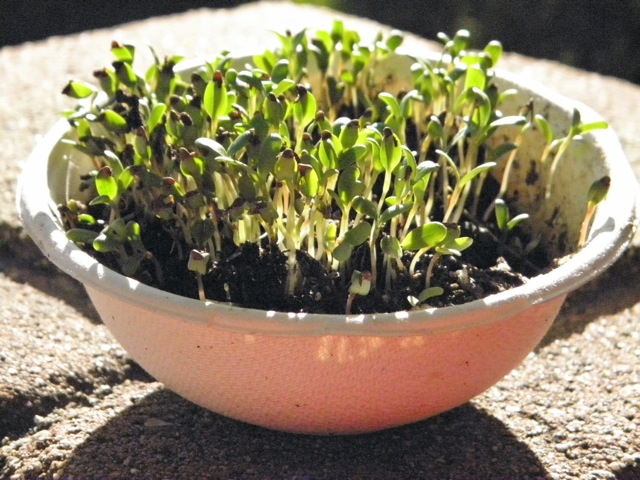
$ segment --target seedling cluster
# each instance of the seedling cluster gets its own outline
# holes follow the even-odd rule
[[[504,126],[521,129],[540,128],[548,138],[547,165],[552,174],[573,136],[603,125],[582,125],[578,117],[566,138],[555,139],[545,119],[528,106],[517,116],[503,116],[498,108],[510,91],[499,93],[492,83],[492,70],[501,56],[502,46],[493,40],[481,51],[471,50],[468,31],[459,31],[452,39],[442,34],[443,50],[439,62],[416,61],[411,68],[412,86],[400,92],[385,92],[385,80],[376,76],[376,66],[395,54],[403,39],[397,31],[364,44],[358,34],[336,21],[331,31],[279,35],[280,48],[267,51],[241,66],[227,51],[187,75],[175,73],[181,57],[158,58],[144,76],[134,71],[134,46],[112,43],[113,64],[93,73],[98,85],[71,80],[63,92],[82,101],[66,116],[75,133],[68,141],[93,160],[95,168],[82,177],[82,189],[89,193],[86,203],[72,197],[60,209],[70,239],[130,276],[136,276],[162,288],[170,272],[157,257],[167,255],[189,273],[202,301],[208,298],[209,283],[216,281],[215,271],[251,244],[261,251],[280,251],[286,273],[282,294],[294,297],[309,288],[300,263],[315,263],[342,288],[344,311],[353,313],[356,298],[376,293],[383,299],[403,281],[406,308],[419,307],[443,292],[443,285],[434,284],[434,271],[443,257],[464,255],[474,242],[465,222],[481,226],[504,245],[527,217],[525,213],[510,216],[506,195],[510,166],[516,157],[520,137],[489,149],[485,141]],[[490,175],[499,161],[506,165],[501,180]],[[484,188],[489,179],[499,186],[488,200]],[[225,283],[228,300],[235,301]]]

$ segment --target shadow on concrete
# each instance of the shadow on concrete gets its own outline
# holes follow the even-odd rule
[[[640,465],[636,465],[632,466],[629,466],[615,472],[615,476],[617,480],[636,480],[640,479]]]
[[[558,339],[564,339],[575,333],[581,333],[589,323],[603,316],[611,315],[633,306],[640,301],[640,284],[638,280],[640,276],[640,247],[633,246],[615,263],[608,270],[591,282],[569,295],[562,308],[560,314],[545,337],[536,349],[540,349]]]
[[[0,272],[16,283],[28,284],[49,296],[57,298],[73,308],[93,323],[98,324],[102,323],[82,285],[77,281],[63,272],[46,258],[31,239],[17,232],[8,232],[6,230],[2,233],[10,237],[10,241],[0,244]]]
[[[374,434],[340,437],[320,437],[276,432],[235,421],[204,410],[168,391],[161,391],[149,395],[94,432],[73,454],[64,472],[64,477],[91,477],[198,478],[202,479],[227,478],[351,479],[372,478],[398,479],[439,478],[471,479],[540,478],[546,475],[545,469],[531,450],[514,436],[501,422],[470,404],[423,422]]]

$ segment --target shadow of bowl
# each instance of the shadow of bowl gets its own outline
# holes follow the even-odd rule
[[[383,479],[450,478],[460,479],[536,478],[545,476],[545,470],[535,454],[499,421],[470,403],[442,415],[416,424],[365,435],[324,437],[290,434],[273,431],[232,420],[204,410],[165,390],[149,395],[111,420],[95,432],[75,450],[63,474],[65,478],[129,477],[138,475],[146,478],[253,479],[281,478],[298,479]]]

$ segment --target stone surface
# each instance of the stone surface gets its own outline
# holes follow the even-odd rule
[[[0,74],[4,87],[0,92],[0,164],[5,172],[0,181],[0,268],[0,478],[164,478],[413,479],[417,478],[482,479],[640,479],[640,335],[638,325],[640,294],[638,248],[634,247],[607,273],[571,296],[550,333],[525,363],[497,385],[464,406],[430,420],[376,434],[348,437],[297,436],[271,431],[233,421],[201,409],[165,390],[133,364],[100,322],[79,285],[48,264],[22,234],[12,201],[19,168],[38,138],[56,120],[58,111],[70,105],[58,91],[71,78],[84,78],[108,59],[109,41],[117,39],[152,42],[163,53],[183,52],[206,56],[232,44],[248,50],[274,41],[268,30],[297,29],[312,23],[314,27],[327,28],[336,14],[319,8],[297,6],[284,2],[262,2],[230,10],[201,10],[0,50]],[[509,53],[503,66],[593,106],[617,130],[630,161],[638,172],[640,153],[635,116],[640,102],[640,88],[627,82]],[[380,27],[372,22],[349,17],[349,24],[372,34]],[[433,49],[432,43],[409,36],[409,49]]]

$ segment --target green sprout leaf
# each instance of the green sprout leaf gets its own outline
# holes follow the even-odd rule
[[[107,164],[112,170],[112,174],[115,178],[119,178],[124,170],[122,163],[119,157],[113,152],[109,150],[104,150],[103,155]]]
[[[344,205],[348,205],[353,198],[362,194],[364,187],[361,181],[359,181],[360,172],[358,168],[354,163],[340,173],[337,186],[337,190],[340,201]]]
[[[321,141],[318,147],[318,158],[323,166],[325,170],[330,170],[335,168],[337,164],[337,154],[332,140],[332,136],[330,132],[326,131],[322,135]]]
[[[477,87],[472,87],[470,91],[476,105],[476,109],[473,116],[473,120],[482,128],[488,124],[491,117],[492,109],[491,101],[485,92],[481,89]]]
[[[509,231],[514,229],[518,226],[525,221],[529,219],[529,215],[526,213],[522,213],[510,219],[506,226]]]
[[[401,243],[402,248],[406,250],[413,251],[419,250],[425,248],[433,248],[443,241],[447,235],[447,229],[445,225],[439,222],[432,222],[416,228],[410,231]]]
[[[384,253],[391,258],[397,259],[401,258],[403,254],[403,250],[401,245],[399,241],[396,237],[385,236],[380,240],[380,245]]]
[[[489,152],[489,159],[491,162],[495,162],[501,158],[508,153],[518,148],[517,144],[511,143],[502,143],[495,148]]]
[[[95,180],[96,190],[100,196],[107,197],[109,201],[113,201],[117,197],[118,193],[118,186],[117,182],[113,176],[112,170],[109,166],[105,166],[100,169],[96,176]]]
[[[122,248],[127,238],[127,227],[124,219],[118,218],[109,225],[105,227],[95,239],[93,243],[93,246],[96,251],[103,252],[108,252]]]
[[[113,65],[117,79],[121,82],[129,87],[135,87],[138,82],[138,77],[129,62],[115,61]]]
[[[461,231],[459,226],[455,224],[450,224],[446,227],[447,231],[445,236],[435,247],[436,254],[445,255],[449,255],[460,256],[462,252],[471,246],[473,242],[473,239],[469,237],[460,237]]]
[[[586,243],[591,222],[595,214],[598,204],[602,202],[606,197],[610,188],[611,180],[609,176],[605,176],[593,182],[589,189],[587,196],[587,211],[581,225],[578,244],[578,248],[582,248]]]
[[[356,164],[358,162],[365,156],[368,150],[365,145],[357,144],[346,148],[342,150],[338,156],[337,161],[337,165],[339,169],[345,169]]]
[[[285,59],[279,59],[271,72],[271,79],[276,85],[287,78],[289,71],[289,60]]]
[[[353,247],[348,241],[343,241],[334,248],[332,252],[333,258],[339,262],[345,262],[350,259],[353,251]]]
[[[355,211],[362,214],[374,219],[378,217],[377,207],[375,203],[369,199],[362,196],[356,196],[353,200],[352,206]]]
[[[609,176],[605,176],[593,182],[593,183],[590,187],[588,193],[588,203],[595,206],[602,202],[606,197],[609,191],[611,183],[611,179]]]
[[[505,116],[491,122],[490,125],[491,127],[514,126],[521,126],[525,124],[527,120],[525,116],[519,115],[514,115],[512,116]]]
[[[340,132],[339,139],[344,151],[349,151],[350,148],[354,146],[358,138],[359,134],[359,122],[354,119],[343,126]],[[365,147],[362,145],[358,145],[358,147]]]
[[[474,168],[470,171],[465,174],[460,180],[460,187],[462,187],[474,179],[481,174],[491,169],[496,166],[496,162],[486,162]]]
[[[237,157],[240,151],[245,148],[254,137],[256,133],[251,129],[244,132],[235,139],[231,145],[227,149],[226,155],[233,158]],[[207,142],[208,150],[217,153],[223,151],[219,148],[214,146],[214,143],[210,142]],[[198,146],[204,145],[202,140]]]
[[[264,139],[260,148],[256,169],[261,176],[265,178],[273,171],[275,163],[283,144],[283,140],[281,136],[277,134],[271,134],[265,139]]]
[[[204,92],[203,105],[204,110],[212,121],[217,119],[226,113],[227,105],[227,89],[221,72],[215,72],[213,80],[208,83]]]
[[[507,205],[505,201],[501,199],[496,199],[494,202],[494,206],[496,222],[497,226],[500,231],[506,231],[509,220],[509,210]]]
[[[367,222],[363,221],[348,231],[344,236],[344,241],[348,243],[354,247],[358,246],[362,244],[369,239],[371,232],[372,225]]]
[[[488,55],[492,62],[491,66],[495,66],[499,61],[501,57],[503,52],[503,48],[502,44],[498,41],[492,39],[487,45],[483,51]]]
[[[147,124],[147,129],[149,134],[153,133],[157,126],[164,122],[164,118],[167,107],[164,103],[157,103],[154,107],[149,117]]]
[[[113,42],[111,52],[114,57],[116,61],[123,62],[130,64],[134,62],[133,61],[135,56],[135,46],[128,44],[121,44],[117,42]]]
[[[313,121],[316,115],[316,110],[317,106],[315,98],[303,85],[298,85],[298,97],[293,107],[293,112],[299,126],[303,128]]]
[[[465,85],[465,89],[471,89],[476,88],[482,91],[485,89],[487,79],[485,73],[482,68],[478,65],[472,65],[467,68],[466,74]]]
[[[265,119],[271,123],[275,128],[279,128],[280,124],[284,118],[286,112],[284,103],[279,100],[272,92],[267,97],[264,102],[264,107]]]
[[[580,111],[576,108],[574,108],[572,116],[572,120],[571,125],[574,129],[579,127],[581,123],[581,115]]]
[[[395,217],[406,213],[412,208],[411,204],[406,203],[404,204],[399,204],[391,206],[381,213],[379,220],[380,224],[384,225]]]
[[[349,292],[358,295],[364,296],[368,295],[371,289],[371,272],[362,272],[355,269],[352,274]]]
[[[428,160],[419,163],[416,168],[416,172],[414,180],[414,184],[420,181],[427,176],[439,169],[439,165],[436,163]]]
[[[233,154],[229,154],[222,145],[218,142],[210,138],[202,137],[195,140],[195,144],[198,148],[203,157],[207,159],[210,158],[214,159],[220,156],[233,156]]]
[[[72,228],[66,232],[66,237],[72,242],[79,244],[92,244],[99,234],[95,231],[89,230],[82,228]]]
[[[276,87],[271,93],[277,97],[284,94],[296,86],[296,82],[288,78],[285,78],[280,81]]]
[[[584,134],[592,131],[609,128],[607,122],[601,121],[597,121],[599,122],[594,122],[586,124],[579,125],[576,131],[576,134]]]
[[[393,52],[399,47],[400,47],[403,42],[404,38],[403,33],[398,30],[393,30],[387,38],[386,41],[386,45],[389,50]]]
[[[402,118],[400,104],[396,98],[391,94],[387,92],[381,92],[377,97],[384,102],[388,107],[390,111],[390,115],[395,118]]]
[[[97,224],[95,217],[89,214],[78,214],[77,218],[79,223],[87,225],[93,225]]]
[[[100,233],[93,241],[92,246],[95,251],[103,253],[108,253],[116,250],[121,247],[121,242],[117,241],[103,233]]]
[[[180,170],[184,176],[185,175],[193,177],[199,179],[202,175],[204,171],[204,166],[202,160],[194,156],[187,154],[181,158],[180,163]]]
[[[293,182],[298,171],[298,165],[293,150],[289,149],[285,149],[275,162],[273,174],[276,179],[283,182]]]
[[[107,128],[115,132],[124,132],[128,131],[128,126],[127,122],[124,117],[112,110],[104,110],[103,114]]]
[[[539,114],[535,114],[534,120],[546,140],[547,144],[551,144],[554,138],[553,132],[546,118]]]
[[[62,92],[63,94],[76,99],[80,99],[88,97],[96,92],[96,88],[87,83],[78,81],[70,81],[64,88]]]
[[[320,186],[318,174],[311,165],[299,163],[298,166],[300,177],[299,187],[302,194],[309,199],[315,198],[318,193]]]
[[[420,293],[418,297],[410,296],[407,299],[411,306],[415,308],[426,302],[430,299],[435,297],[440,296],[444,293],[444,289],[440,287],[430,287],[425,289]]]
[[[420,303],[423,303],[434,297],[440,296],[444,293],[444,289],[440,287],[429,287],[431,288],[424,289],[419,295],[418,299]]]
[[[402,158],[403,153],[400,142],[397,136],[389,127],[384,127],[383,139],[380,151],[380,160],[383,167],[387,172],[391,172],[395,169]]]

